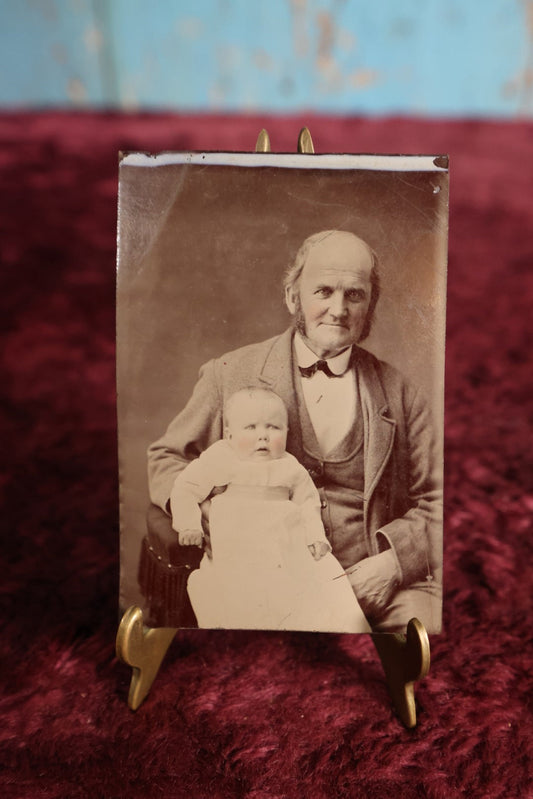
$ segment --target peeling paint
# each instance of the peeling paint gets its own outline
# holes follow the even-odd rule
[[[505,99],[516,99],[518,102],[518,109],[520,114],[531,114],[533,111],[533,0],[522,0],[521,4],[523,8],[524,20],[524,29],[526,33],[526,49],[525,62],[523,68],[519,70],[517,74],[503,84],[501,91],[501,96]]]
[[[200,18],[191,17],[190,18],[178,19],[176,25],[176,30],[180,36],[194,40],[199,38],[204,32],[205,28],[204,23]]]
[[[68,53],[66,47],[62,44],[57,43],[52,45],[51,50],[51,54],[54,61],[58,64],[63,65],[67,64],[68,60]]]
[[[95,27],[90,27],[85,30],[83,38],[86,49],[90,54],[98,53],[102,48],[104,39],[102,31]]]
[[[317,14],[316,18],[319,34],[317,53],[317,58],[319,62],[326,63],[332,61],[332,53],[335,37],[335,25],[330,13],[322,11]]]
[[[85,85],[83,83],[79,78],[72,78],[68,81],[67,92],[68,97],[74,105],[85,105],[87,101],[88,97]]]
[[[365,68],[354,71],[349,77],[349,82],[352,87],[357,90],[370,88],[378,84],[383,79],[381,75],[378,71],[371,69],[363,69]]]
[[[0,0],[3,12],[0,30],[0,106],[85,105],[130,108],[173,108],[181,110],[256,110],[294,112],[305,109],[339,113],[418,113],[478,116],[533,115],[533,0],[490,0],[480,12],[477,4],[451,0],[425,3],[420,0],[383,0],[369,4],[346,0],[271,0],[267,3],[238,0],[187,3],[159,0],[156,13],[147,13],[141,0]]]
[[[358,43],[357,38],[351,31],[340,29],[337,34],[337,38],[338,44],[340,49],[347,53],[353,53],[357,48]]]
[[[292,21],[292,32],[293,48],[297,57],[303,58],[309,53],[309,41],[307,33],[307,17],[308,11],[307,4],[307,0],[289,0],[289,9]]]
[[[345,83],[345,77],[339,64],[333,55],[337,37],[337,28],[332,14],[321,10],[316,16],[316,23],[318,31],[318,36],[316,62],[316,68],[320,74],[321,80],[318,85],[319,92],[341,92]]]
[[[350,89],[358,91],[371,88],[383,80],[383,76],[375,69],[365,66],[361,66],[349,72],[343,67],[335,53],[341,51],[352,53],[357,49],[357,37],[355,33],[339,26],[333,14],[321,10],[316,17],[318,36],[316,67],[321,77],[319,89],[326,92],[340,92]]]
[[[43,17],[43,18],[49,22],[55,22],[58,17],[58,11],[54,0],[27,0],[28,11],[31,13],[39,12]]]
[[[254,51],[252,55],[252,60],[255,65],[258,69],[266,71],[273,71],[275,68],[275,62],[271,55],[267,51],[263,49],[259,49]]]
[[[122,107],[126,110],[131,111],[135,111],[139,109],[141,104],[140,104],[136,90],[133,85],[124,85],[121,101],[122,99]]]

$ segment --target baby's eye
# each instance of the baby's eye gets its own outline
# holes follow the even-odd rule
[[[246,428],[244,429],[249,430],[255,430],[256,426],[255,424],[250,424],[244,427]]]
[[[272,424],[268,424],[266,425],[267,429],[271,429],[278,430],[281,428],[279,426]]]

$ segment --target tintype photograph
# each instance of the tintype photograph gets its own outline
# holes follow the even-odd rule
[[[120,607],[141,606],[148,626],[347,632],[404,632],[411,617],[419,619],[430,634],[440,632],[442,603],[442,449],[448,200],[448,173],[446,157],[195,153],[169,153],[157,155],[123,154],[120,165],[117,295],[117,361],[121,551]]]

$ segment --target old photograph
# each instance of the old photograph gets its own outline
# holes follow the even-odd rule
[[[205,153],[124,154],[120,166],[117,292],[117,365],[121,539],[120,609],[140,605],[148,626],[346,632],[404,632],[411,617],[419,619],[430,634],[440,632],[442,611],[442,541],[443,399],[448,205],[448,160],[442,156],[380,156]]]

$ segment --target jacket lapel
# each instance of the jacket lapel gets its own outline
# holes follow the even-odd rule
[[[289,431],[287,442],[287,449],[300,461],[303,454],[302,438],[297,399],[294,383],[293,344],[293,328],[289,329],[276,339],[268,353],[259,374],[260,381],[281,397],[287,407]]]
[[[356,366],[358,375],[364,426],[365,492],[365,499],[369,501],[383,472],[392,450],[395,435],[396,423],[390,415],[390,409],[383,388],[372,359],[363,349],[355,349]]]

